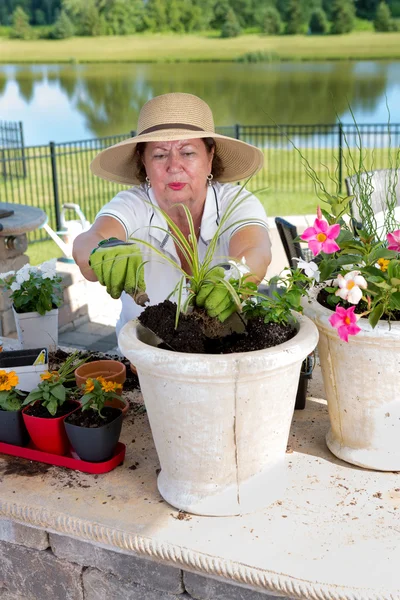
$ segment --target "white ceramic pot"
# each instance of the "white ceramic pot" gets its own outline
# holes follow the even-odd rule
[[[331,326],[328,319],[333,313],[315,300],[320,289],[316,288],[310,294],[310,302],[304,301],[304,311],[317,325],[319,332],[319,353],[330,417],[330,428],[326,437],[327,444],[332,453],[341,459],[359,466],[372,469],[386,471],[400,470],[400,323],[379,321],[374,330],[365,318],[359,319],[357,323],[362,330],[355,336],[350,336],[347,343],[340,339],[335,328]]]
[[[37,312],[17,313],[13,306],[13,311],[15,319],[17,332],[19,341],[23,349],[46,347],[53,352],[57,349],[58,341],[58,308],[52,310],[47,312],[42,316]]]
[[[158,477],[158,489],[165,500],[179,509],[202,515],[232,515],[249,512],[267,506],[284,495],[287,470],[285,456],[302,362],[317,344],[318,334],[314,324],[307,318],[299,315],[299,331],[293,339],[276,347],[254,352],[219,355],[209,355],[178,353],[153,347],[152,335],[135,321],[127,323],[121,331],[118,340],[122,353],[136,366],[155,444],[162,470]]]

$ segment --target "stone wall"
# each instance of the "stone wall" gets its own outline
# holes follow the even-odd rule
[[[87,542],[33,528],[0,518],[0,600],[293,600],[286,597],[268,594],[189,572],[136,555],[112,551]]]

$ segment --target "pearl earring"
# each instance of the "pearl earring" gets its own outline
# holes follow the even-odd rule
[[[148,188],[151,188],[151,184],[150,180],[148,176],[146,176],[146,181]]]
[[[212,186],[213,175],[211,172],[207,177],[208,186]]]

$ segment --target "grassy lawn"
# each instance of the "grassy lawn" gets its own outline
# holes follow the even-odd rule
[[[249,53],[260,52],[265,53],[267,60],[324,60],[373,59],[400,59],[400,32],[388,33],[377,33],[369,31],[357,31],[350,34],[338,36],[264,36],[260,34],[252,34],[242,35],[236,38],[220,39],[216,33],[188,34],[159,33],[155,34],[144,33],[131,36],[86,37],[63,40],[41,40],[25,41],[0,38],[0,63],[51,63],[74,62],[114,62],[118,61],[135,62],[196,61],[229,61],[236,60]]]

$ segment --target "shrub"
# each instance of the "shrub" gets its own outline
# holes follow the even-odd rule
[[[381,1],[377,9],[375,18],[374,23],[374,27],[375,31],[380,32],[386,32],[393,31],[393,26],[394,24],[389,6],[385,2]]]
[[[72,22],[65,11],[61,11],[60,15],[54,25],[50,36],[54,39],[64,39],[72,37],[74,34],[74,27]]]
[[[353,30],[355,17],[355,12],[353,0],[333,0],[332,7],[332,26],[331,33],[336,34],[343,34],[351,32]]]
[[[310,20],[309,25],[310,33],[315,34],[323,35],[327,33],[329,29],[329,24],[325,12],[321,9],[317,9],[313,11]]]
[[[226,15],[226,17],[221,29],[221,38],[229,38],[236,37],[241,34],[241,29],[237,18],[235,13],[233,9],[229,9]]]
[[[263,32],[267,35],[279,35],[282,30],[282,21],[279,12],[273,7],[267,7],[264,15],[262,27]]]

